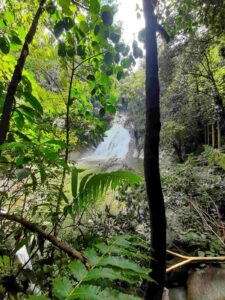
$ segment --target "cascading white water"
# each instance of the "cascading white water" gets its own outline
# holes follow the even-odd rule
[[[129,132],[125,127],[124,129],[124,124],[126,120],[126,116],[124,115],[117,115],[114,119],[111,129],[110,129],[106,132],[104,140],[100,143],[96,149],[93,154],[92,154],[88,157],[84,157],[83,160],[95,161],[100,160],[106,160],[110,159],[115,158],[123,160],[125,159],[127,154],[128,154],[130,141],[131,141],[131,137]]]

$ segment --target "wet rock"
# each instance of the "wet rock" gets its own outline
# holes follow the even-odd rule
[[[172,300],[187,300],[187,294],[185,288],[181,287],[176,287],[178,288],[173,288],[169,290],[169,299]]]
[[[225,300],[225,269],[221,268],[211,267],[209,267],[203,270],[196,271],[189,277],[188,282],[188,300]]]

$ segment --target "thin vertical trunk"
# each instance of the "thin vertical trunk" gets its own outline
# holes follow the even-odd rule
[[[217,142],[218,146],[218,149],[222,148],[221,147],[221,134],[220,121],[217,121],[217,132],[218,144]]]
[[[165,281],[166,257],[166,222],[164,201],[162,192],[159,167],[159,148],[160,130],[161,126],[160,121],[160,103],[159,98],[160,92],[158,72],[158,59],[156,34],[157,28],[157,22],[152,3],[152,0],[143,0],[146,26],[146,129],[145,144],[144,165],[146,186],[149,203],[151,227],[151,242],[153,250],[151,265],[152,270],[151,277],[158,283],[150,283],[148,287],[145,299],[152,300],[161,300]]]
[[[66,105],[66,120],[65,124],[66,130],[66,143],[65,156],[64,160],[67,165],[68,162],[69,151],[70,137],[70,118],[69,120],[70,112],[71,98],[73,83],[74,74],[75,64],[75,58],[73,55],[73,60],[69,86],[68,97]],[[62,177],[61,183],[58,196],[56,209],[56,213],[57,219],[55,225],[54,232],[54,236],[57,236],[58,234],[60,218],[59,213],[60,215],[60,209],[62,197],[62,195],[65,183],[66,175],[66,167],[64,167]]]
[[[42,0],[36,13],[30,28],[26,36],[25,41],[18,60],[10,83],[9,84],[5,100],[2,114],[0,124],[0,145],[2,145],[5,141],[9,130],[11,115],[12,117],[13,107],[15,103],[15,96],[17,89],[22,77],[22,74],[26,60],[26,59],[29,54],[29,45],[31,44],[36,33],[39,20],[43,12],[44,6],[46,2],[46,0]]]
[[[210,145],[210,129],[208,124],[207,127],[207,144]]]
[[[212,147],[215,148],[215,127],[213,122],[212,127]]]
[[[205,146],[207,143],[207,126],[205,126],[205,131],[204,140]]]

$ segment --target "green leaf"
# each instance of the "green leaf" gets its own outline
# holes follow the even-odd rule
[[[97,253],[93,248],[87,248],[84,253],[88,260],[91,264],[93,266],[95,266],[97,262],[98,262],[100,258]]]
[[[74,23],[72,18],[68,17],[65,17],[62,19],[63,25],[66,31],[68,31],[73,27]]]
[[[39,165],[39,170],[41,178],[41,183],[43,184],[47,178],[47,175],[45,169],[43,165],[41,165],[40,167]]]
[[[1,36],[0,37],[0,49],[4,54],[8,54],[10,51],[10,43],[8,38],[4,35],[3,35]]]
[[[99,286],[89,285],[86,284],[74,289],[67,299],[68,300],[88,300],[116,300],[114,299],[121,300],[141,300],[141,298],[126,294],[117,291],[117,290],[110,288],[103,289]]]
[[[103,24],[106,26],[111,26],[113,23],[113,12],[111,7],[107,5],[106,5],[102,7],[101,12],[101,17],[103,21]]]
[[[119,71],[117,74],[117,79],[120,81],[123,77],[124,79],[124,72],[123,71]]]
[[[23,116],[27,118],[26,119],[31,123],[34,123],[34,116],[37,115],[36,111],[30,107],[24,105],[20,105],[19,108],[21,111],[22,109]]]
[[[75,48],[73,46],[69,46],[66,48],[66,52],[68,56],[72,58],[75,54]]]
[[[115,106],[111,105],[107,105],[106,108],[106,110],[112,114],[115,114],[116,113],[116,109]]]
[[[94,268],[93,270],[92,268],[84,278],[83,281],[84,282],[92,281],[100,279],[119,280],[124,281],[130,283],[130,284],[135,283],[137,282],[137,278],[136,280],[123,275],[120,271],[109,268]]]
[[[108,64],[112,62],[113,61],[113,57],[112,53],[109,53],[109,52],[105,54],[104,57],[104,62]]]
[[[62,20],[57,23],[55,25],[53,29],[55,37],[58,38],[60,37],[64,30],[64,24]]]
[[[148,275],[149,271],[149,269],[144,268],[140,267],[137,263],[130,261],[130,260],[119,257],[113,256],[108,256],[102,258],[99,263],[99,266],[110,266],[117,267],[121,269],[126,270],[124,269],[130,270],[136,273],[139,275],[143,274]]]
[[[18,45],[22,45],[22,41],[21,40],[17,35],[13,34],[10,39],[12,43]]]
[[[28,300],[50,300],[48,297],[40,295],[31,295],[33,296],[29,296]]]
[[[31,94],[27,93],[23,94],[25,95],[25,99],[40,115],[43,115],[43,108],[39,101],[38,101],[36,97],[35,97]]]
[[[52,140],[48,140],[48,141],[44,143],[46,144],[50,144],[60,147],[61,149],[66,148],[67,148],[67,144],[63,141],[61,140],[57,140],[53,139]]]
[[[76,7],[75,5],[71,6],[70,5],[70,0],[58,0],[59,5],[62,7],[63,11],[66,15],[73,15],[73,11],[70,9],[73,8],[74,12],[76,11]]]
[[[114,59],[116,63],[119,63],[120,61],[120,54],[118,53],[116,54]]]
[[[89,30],[89,29],[88,25],[86,21],[81,21],[79,24],[79,28],[85,35]]]
[[[47,5],[46,9],[49,14],[52,15],[56,12],[56,7],[53,2],[51,2]]]
[[[118,43],[121,37],[121,34],[119,33],[113,32],[110,34],[110,38],[114,43]]]
[[[91,81],[95,81],[95,76],[91,74],[90,74],[87,76],[87,80]]]
[[[54,295],[60,299],[64,300],[69,294],[72,288],[72,285],[68,278],[62,277],[64,278],[58,278],[54,280],[53,285],[53,291]]]
[[[65,43],[61,42],[60,42],[58,46],[58,55],[61,57],[66,57],[67,51],[66,52],[66,47]]]
[[[14,23],[14,18],[13,14],[8,11],[6,11],[4,15],[5,20],[7,21],[7,25],[10,25]]]
[[[99,34],[100,30],[100,26],[98,25],[96,25],[94,29],[94,35],[97,36]]]
[[[31,142],[31,140],[28,136],[24,134],[20,131],[16,131],[18,130],[12,132],[17,135],[22,139],[25,141],[30,142]]]
[[[105,112],[105,108],[101,108],[99,111],[99,115],[100,117],[104,117],[106,110]]]
[[[118,171],[109,173],[90,174],[86,175],[82,180],[84,180],[84,183],[81,181],[79,194],[80,196],[81,203],[84,204],[95,200],[99,197],[102,196],[110,187],[113,191],[114,190],[123,184],[129,184],[131,185],[140,184],[142,180],[141,177],[133,173],[125,171]]]
[[[19,182],[25,179],[29,176],[31,175],[29,174],[31,174],[29,170],[25,169],[19,169],[17,172],[17,178]]]
[[[14,122],[15,120],[16,126],[17,126],[19,130],[22,130],[24,126],[24,118],[22,114],[19,110],[16,110],[13,117],[14,117]]]
[[[32,181],[33,191],[35,191],[37,187],[37,180],[36,176],[32,173],[31,174]]]
[[[69,268],[73,276],[77,281],[81,281],[86,275],[88,271],[87,270],[84,265],[81,261],[74,261],[69,264]]]
[[[77,168],[73,168],[72,171],[71,185],[72,193],[73,197],[75,198],[77,197],[78,187],[78,170]]]
[[[45,150],[44,148],[44,153],[47,158],[51,161],[56,161],[56,160],[58,156],[58,152],[54,151],[50,150],[52,149],[47,148]]]
[[[81,57],[85,56],[86,52],[85,51],[85,46],[81,45],[80,44],[77,48],[77,52],[78,56],[82,56]]]
[[[100,5],[99,0],[91,0],[90,2],[90,6],[89,11],[94,14],[98,14],[100,10]]]

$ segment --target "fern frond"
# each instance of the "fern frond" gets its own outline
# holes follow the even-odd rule
[[[110,288],[102,289],[101,287],[92,285],[85,285],[81,286],[72,293],[72,294],[68,296],[67,300],[104,300],[131,300],[141,300],[141,298],[119,292],[117,290]]]
[[[133,173],[126,171],[116,171],[114,172],[106,173],[92,174],[88,174],[84,176],[80,183],[79,190],[79,196],[80,206],[83,207],[87,204],[95,200],[103,195],[109,188],[114,191],[123,184],[134,186],[136,184],[140,184],[142,181],[141,177]]]
[[[85,300],[106,299],[115,300],[119,299],[124,300],[134,300],[141,299],[134,296],[121,293],[115,289],[107,288],[103,288],[101,284],[105,279],[112,283],[119,280],[126,282],[132,285],[140,283],[143,278],[149,281],[153,280],[149,276],[150,270],[142,267],[137,263],[125,257],[124,256],[124,251],[129,252],[131,247],[132,251],[137,251],[139,246],[133,246],[131,241],[133,237],[129,235],[122,235],[110,238],[106,243],[101,242],[91,248],[86,249],[84,253],[92,267],[88,271],[81,262],[75,261],[69,265],[69,269],[73,277],[76,279],[77,283],[73,289],[70,292],[66,298],[68,300],[75,300],[73,299]],[[113,250],[117,248],[117,253]]]

